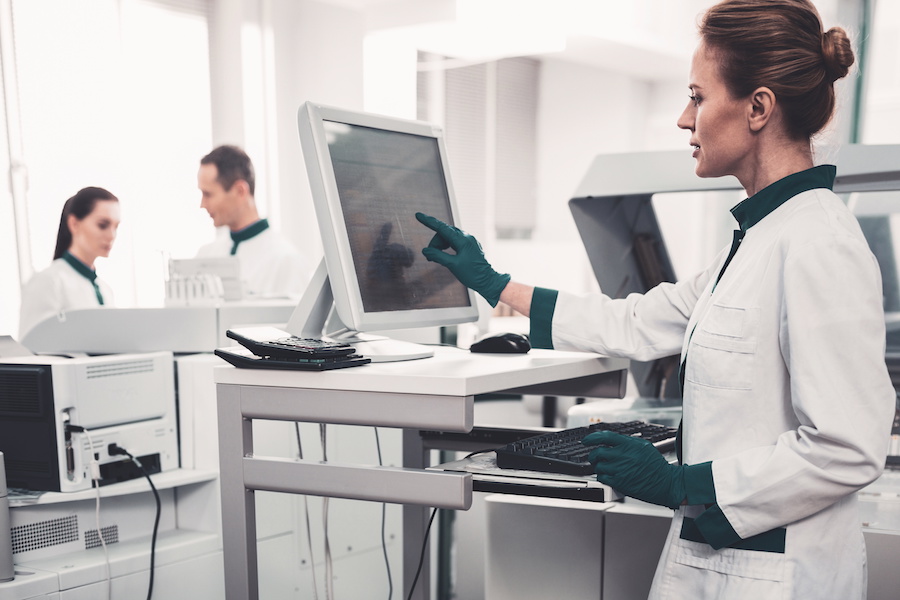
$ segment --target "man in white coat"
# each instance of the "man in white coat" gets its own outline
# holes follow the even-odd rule
[[[228,235],[219,235],[215,241],[200,248],[197,258],[235,256],[239,259],[244,296],[257,298],[298,297],[304,290],[312,273],[310,263],[285,236],[271,227],[268,220],[260,217],[255,200],[255,175],[251,159],[242,149],[232,145],[221,145],[201,159],[198,175],[198,186],[202,194],[201,205],[209,214],[215,227],[227,227]]]

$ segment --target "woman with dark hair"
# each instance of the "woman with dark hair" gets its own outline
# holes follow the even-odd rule
[[[593,432],[585,438],[597,478],[626,495],[676,510],[650,594],[653,599],[720,598],[864,598],[867,590],[866,555],[855,493],[878,478],[884,469],[896,396],[885,366],[885,327],[880,270],[854,217],[832,189],[837,167],[815,164],[810,140],[830,121],[835,105],[834,81],[845,76],[855,59],[844,29],[823,30],[818,13],[809,0],[724,0],[705,12],[690,72],[690,101],[676,124],[688,132],[699,177],[736,176],[749,197],[731,209],[738,225],[731,248],[725,248],[707,270],[685,280],[615,301],[602,294],[579,296],[520,284],[492,270],[475,239],[424,214],[418,219],[437,232],[424,256],[446,266],[464,283],[496,305],[499,300],[530,317],[533,346],[584,351],[649,361],[680,351],[683,412],[676,464],[669,464],[648,442],[610,432]]]
[[[94,264],[97,257],[108,257],[114,243],[120,221],[119,199],[105,189],[97,187],[86,187],[67,200],[62,210],[53,262],[48,268],[34,275],[24,287],[22,292],[20,314],[20,340],[33,327],[46,318],[63,313],[68,310],[112,305],[112,289],[97,276]]]

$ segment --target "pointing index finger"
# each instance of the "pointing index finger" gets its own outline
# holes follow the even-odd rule
[[[415,217],[423,224],[436,232],[436,234],[429,243],[428,247],[443,250],[451,247],[455,250],[459,249],[461,245],[465,240],[464,234],[454,227],[434,217],[417,212]]]
[[[436,218],[417,211],[415,216],[419,222],[443,236],[449,240],[453,239],[458,233],[455,228]]]
[[[425,214],[421,212],[416,212],[415,216],[418,221],[427,227],[435,231],[439,230],[441,225],[445,225],[444,223],[434,217]]]

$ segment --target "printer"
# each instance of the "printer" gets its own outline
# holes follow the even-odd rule
[[[8,487],[40,491],[71,492],[89,489],[93,486],[92,460],[97,462],[101,485],[142,477],[143,473],[127,456],[117,453],[117,447],[125,450],[139,460],[148,475],[179,467],[177,420],[174,381],[174,360],[171,352],[74,357],[35,355],[0,359],[0,449],[5,455]]]

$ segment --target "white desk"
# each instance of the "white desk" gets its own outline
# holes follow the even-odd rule
[[[259,490],[346,498],[403,504],[404,575],[415,572],[428,518],[427,507],[466,510],[471,505],[472,483],[470,474],[426,471],[427,455],[418,430],[469,431],[473,428],[474,395],[501,392],[547,394],[557,381],[566,394],[596,397],[623,395],[627,361],[580,353],[534,350],[525,355],[476,355],[454,348],[438,347],[434,358],[392,363],[381,363],[320,373],[227,368],[216,368],[220,473],[226,594],[228,600],[258,599],[258,580],[254,491]],[[403,468],[341,464],[254,456],[252,419],[262,419],[403,428]],[[430,587],[427,558],[413,598],[427,600]],[[405,576],[407,587],[412,577]]]

